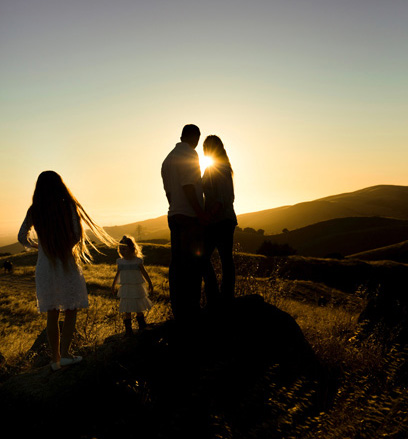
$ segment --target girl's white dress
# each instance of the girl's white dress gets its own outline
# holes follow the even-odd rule
[[[67,266],[64,268],[62,261],[57,259],[54,265],[43,250],[39,241],[38,243],[38,256],[35,273],[36,287],[37,305],[39,312],[44,312],[55,309],[63,311],[89,307],[88,294],[84,277],[81,269],[77,264],[73,256],[68,262]],[[20,229],[18,236],[18,241],[26,247],[31,247],[28,238],[31,229],[33,225],[29,215],[27,215]],[[73,221],[75,233],[79,240],[80,231],[78,214],[73,211]]]
[[[145,280],[140,270],[140,266],[144,261],[140,258],[136,257],[132,259],[128,259],[120,258],[116,260],[119,272],[119,277],[118,282],[120,286],[119,288],[118,297],[120,297],[119,312],[142,312],[151,308],[152,307],[152,303],[148,297],[148,292]]]

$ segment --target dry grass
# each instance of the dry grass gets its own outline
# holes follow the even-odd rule
[[[248,438],[271,437],[313,439],[363,438],[376,439],[382,438],[401,439],[407,437],[408,425],[408,397],[404,384],[398,381],[398,374],[407,357],[404,352],[394,350],[385,354],[381,346],[372,340],[358,342],[355,336],[359,329],[357,318],[365,302],[360,295],[345,294],[323,284],[304,281],[292,281],[280,278],[277,273],[269,278],[256,277],[258,259],[251,266],[246,258],[245,265],[238,268],[236,291],[238,296],[253,293],[262,295],[266,301],[273,304],[294,317],[318,357],[337,381],[331,409],[317,416],[306,415],[310,403],[308,394],[303,392],[303,382],[296,382],[291,389],[277,389],[273,381],[273,373],[265,377],[264,390],[267,400],[272,401],[269,415],[267,405],[263,422],[254,429]],[[44,315],[38,314],[36,307],[35,292],[34,266],[17,267],[13,275],[0,274],[0,352],[4,358],[0,371],[16,374],[30,367],[30,359],[26,354],[46,324]],[[78,313],[77,333],[73,348],[77,351],[95,350],[109,336],[123,332],[123,323],[118,311],[118,300],[111,295],[110,288],[116,268],[114,264],[101,263],[84,267],[84,273],[89,289],[90,308]],[[161,266],[150,265],[146,267],[153,282],[155,290],[151,297],[154,306],[147,314],[146,321],[154,325],[171,319],[168,285],[168,268]],[[228,425],[223,423],[221,437],[229,438]],[[318,306],[318,299],[323,296],[328,300],[326,306]],[[275,412],[278,400],[282,405],[278,421]],[[276,436],[270,436],[270,431],[275,431]]]

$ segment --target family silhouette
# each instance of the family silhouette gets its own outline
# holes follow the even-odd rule
[[[81,268],[81,262],[92,262],[91,249],[98,250],[84,232],[85,224],[103,244],[118,249],[117,269],[111,288],[114,295],[118,284],[119,311],[123,316],[125,335],[132,336],[132,313],[136,313],[139,330],[147,328],[143,312],[153,307],[148,294],[153,292],[153,284],[143,264],[143,255],[134,238],[126,235],[118,242],[94,222],[68,188],[59,174],[53,171],[44,171],[38,176],[31,204],[18,234],[18,241],[26,247],[39,249],[35,275],[38,312],[47,312],[47,334],[51,355],[51,370],[57,370],[80,362],[83,357],[71,355],[70,348],[76,324],[77,309],[89,308],[87,287]],[[204,154],[212,159],[212,166],[207,168],[202,176],[196,147],[202,134],[196,125],[188,124],[183,127],[180,140],[163,161],[161,171],[164,189],[169,204],[168,219],[171,241],[171,260],[169,268],[170,301],[174,319],[182,324],[195,322],[201,313],[201,285],[203,280],[208,312],[214,312],[229,306],[234,298],[235,280],[235,270],[232,252],[234,231],[237,223],[233,205],[234,199],[233,170],[223,144],[219,136],[209,135],[203,142]],[[222,281],[219,287],[211,261],[211,257],[216,248],[219,254],[222,266]],[[59,324],[60,312],[65,314],[61,334]],[[29,236],[33,227],[39,239],[34,240]]]

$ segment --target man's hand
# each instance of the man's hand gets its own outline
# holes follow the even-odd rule
[[[211,217],[207,212],[206,212],[203,211],[198,214],[198,219],[200,223],[202,226],[206,226],[210,223]]]

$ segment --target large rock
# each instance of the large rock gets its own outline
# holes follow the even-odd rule
[[[93,353],[89,353],[82,363],[56,372],[45,367],[11,378],[0,387],[0,411],[6,421],[2,425],[6,430],[6,424],[12,425],[15,438],[24,433],[55,437],[84,438],[132,438],[164,438],[251,437],[250,433],[266,423],[272,426],[268,437],[281,437],[280,421],[286,414],[285,398],[299,398],[307,403],[307,410],[321,411],[324,402],[325,390],[322,369],[294,319],[286,313],[267,303],[258,295],[237,298],[228,310],[221,310],[215,315],[205,314],[187,326],[181,326],[172,321],[152,328],[130,339],[113,336]],[[13,414],[20,422],[14,423]]]

